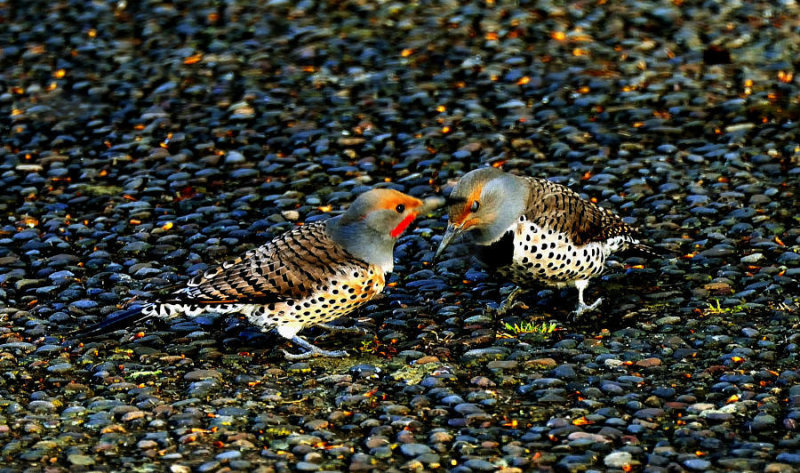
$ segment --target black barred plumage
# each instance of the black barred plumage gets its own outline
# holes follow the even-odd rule
[[[590,279],[602,273],[608,256],[612,253],[630,248],[651,254],[655,253],[648,246],[641,243],[636,228],[626,223],[616,214],[582,198],[575,192],[564,186],[544,179],[516,176],[491,167],[466,173],[457,183],[450,198],[448,229],[437,251],[438,256],[456,235],[466,231],[473,231],[477,244],[490,248],[493,260],[509,262],[499,267],[500,272],[521,285],[533,280],[557,287],[573,285],[578,289],[579,301],[576,313],[595,308],[601,303],[599,299],[591,305],[584,304],[583,293]]]
[[[313,346],[296,334],[303,328],[332,321],[357,309],[382,291],[385,283],[384,274],[393,268],[392,253],[395,240],[416,215],[438,205],[440,199],[420,200],[390,189],[376,189],[360,196],[343,215],[325,221],[299,226],[238,258],[190,279],[185,286],[155,301],[110,317],[106,320],[79,333],[84,336],[98,335],[126,324],[153,317],[167,319],[180,315],[192,317],[210,311],[221,313],[241,313],[253,324],[265,330],[275,328],[279,334],[308,350],[304,355],[286,355],[295,359],[315,355],[344,356],[345,352],[328,352]]]

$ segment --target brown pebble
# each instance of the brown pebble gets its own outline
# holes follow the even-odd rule
[[[645,368],[654,367],[660,366],[662,364],[662,360],[658,358],[652,357],[637,361],[635,364],[637,367],[641,367]]]
[[[440,362],[440,360],[437,356],[424,356],[418,359],[413,363],[416,365],[423,365],[431,363],[436,363]]]
[[[734,292],[731,286],[727,283],[721,282],[715,283],[709,283],[704,285],[703,288],[713,295],[728,295]]]
[[[538,369],[544,370],[545,369],[551,369],[556,367],[557,363],[554,359],[550,358],[540,358],[531,360],[525,362],[525,368]]]

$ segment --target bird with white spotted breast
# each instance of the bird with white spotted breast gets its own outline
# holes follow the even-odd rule
[[[185,286],[158,300],[120,313],[77,333],[78,337],[96,336],[153,317],[168,319],[182,314],[191,317],[207,312],[243,314],[251,323],[263,330],[276,329],[279,334],[305,349],[305,353],[294,355],[284,352],[288,359],[300,359],[312,356],[346,356],[346,351],[325,351],[313,345],[297,334],[306,327],[324,324],[354,311],[381,292],[385,283],[385,273],[393,271],[393,248],[398,238],[417,216],[426,213],[441,204],[443,199],[434,196],[424,201],[391,189],[373,189],[359,196],[343,214],[326,220],[299,226],[248,252],[243,256],[191,279]]]
[[[449,196],[449,220],[447,229],[436,252],[437,258],[456,236],[465,232],[473,232],[475,242],[489,255],[488,262],[520,285],[533,280],[555,287],[574,286],[578,289],[578,305],[575,312],[576,316],[598,307],[601,299],[588,306],[584,301],[584,292],[590,279],[602,273],[609,255],[620,250],[633,249],[654,255],[652,249],[640,242],[636,229],[612,212],[582,198],[575,192],[565,186],[540,178],[519,176],[489,167],[471,171],[459,179]]]

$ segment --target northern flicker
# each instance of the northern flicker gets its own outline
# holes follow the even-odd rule
[[[432,197],[423,201],[391,189],[373,189],[359,196],[343,214],[324,221],[299,226],[248,252],[243,256],[189,280],[185,286],[160,299],[118,314],[79,332],[77,336],[93,336],[149,318],[172,318],[182,314],[191,318],[205,312],[241,313],[254,325],[265,331],[275,328],[281,336],[306,349],[304,353],[294,355],[283,351],[288,359],[301,359],[313,356],[346,356],[346,351],[326,351],[313,345],[297,334],[306,327],[324,324],[349,313],[366,303],[383,290],[386,273],[393,271],[393,247],[398,238],[416,217],[440,205],[442,198]]]
[[[533,280],[555,287],[576,286],[578,293],[578,306],[574,313],[576,317],[599,306],[601,298],[588,306],[584,300],[584,293],[590,279],[602,273],[609,255],[616,251],[632,248],[651,254],[650,248],[640,242],[635,228],[610,211],[583,199],[575,192],[564,186],[544,179],[518,176],[491,167],[471,171],[459,179],[449,198],[449,220],[447,229],[436,252],[437,258],[457,235],[472,231],[476,244],[481,246],[483,259],[521,286]]]

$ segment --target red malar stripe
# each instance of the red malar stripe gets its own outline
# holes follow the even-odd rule
[[[404,220],[389,233],[393,238],[397,238],[411,223],[416,217],[416,214],[412,213],[403,219]]]

